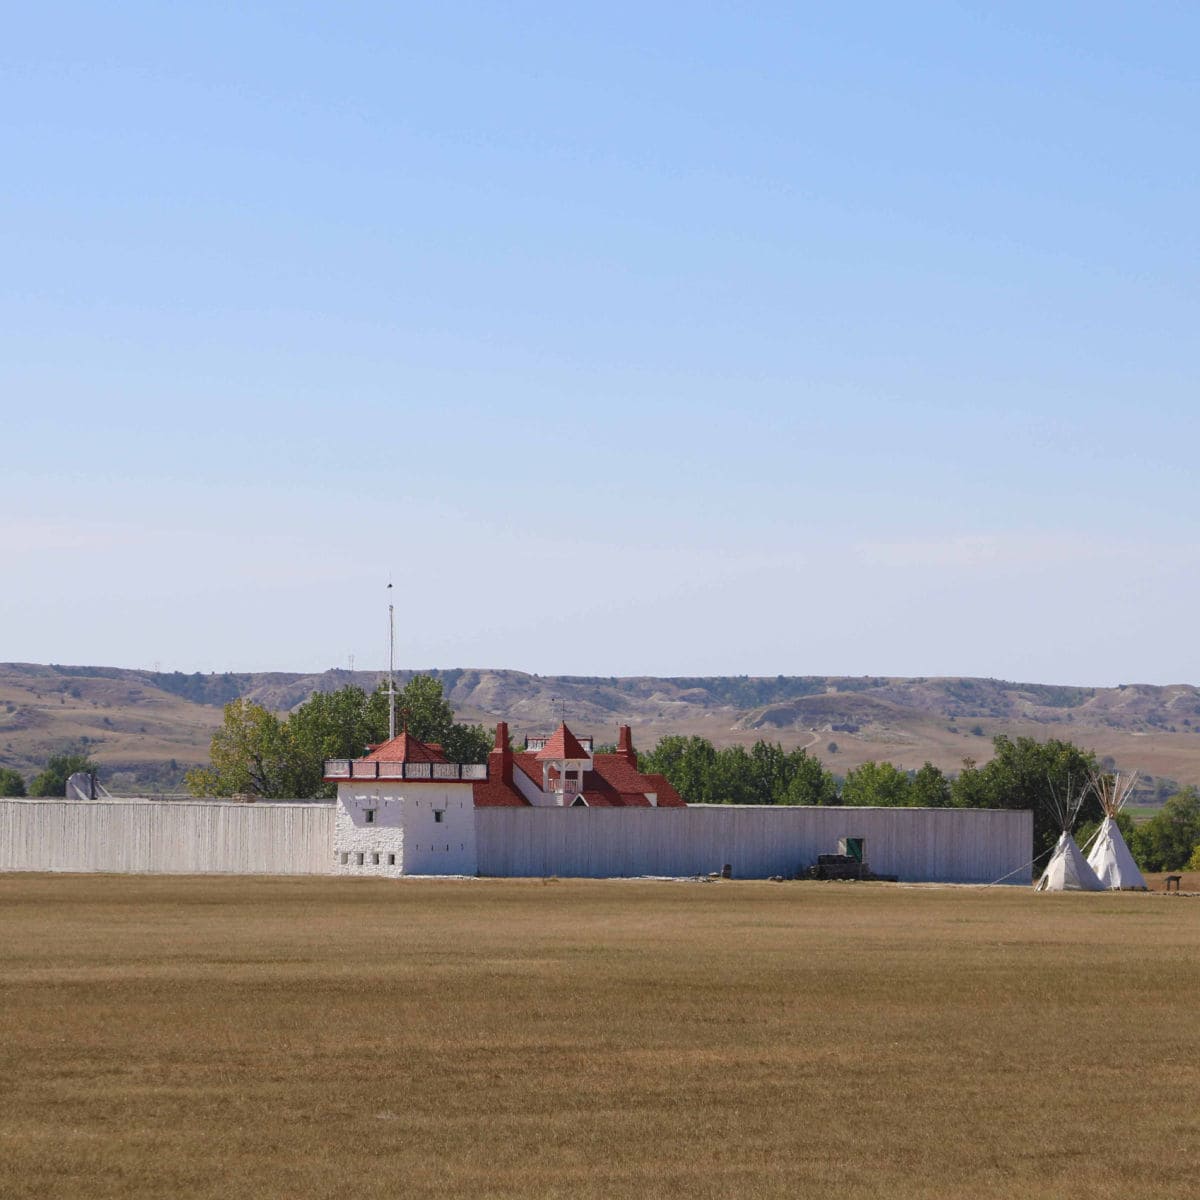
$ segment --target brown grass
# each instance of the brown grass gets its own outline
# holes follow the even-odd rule
[[[1199,1136],[1200,901],[1151,895],[1035,896],[1025,891],[805,884],[464,881],[402,882],[11,876],[0,878],[0,1195],[7,1197],[728,1197],[793,1196],[1007,1197],[1040,1188],[1042,1195],[1147,1196],[1194,1177]]]

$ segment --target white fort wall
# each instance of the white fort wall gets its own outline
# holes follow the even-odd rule
[[[583,876],[692,875],[718,870],[728,862],[738,878],[793,874],[814,863],[819,854],[836,852],[842,837],[862,837],[871,869],[907,881],[989,883],[1007,875],[1006,883],[1031,884],[1032,813],[994,810],[697,806],[685,809],[475,808],[471,831],[460,825],[455,796],[438,797],[449,811],[444,825],[413,804],[409,830],[361,827],[352,815],[340,835],[356,842],[352,867],[347,872],[335,851],[335,804],[128,801],[0,800],[0,871],[46,871],[186,874],[394,874],[368,864],[377,837],[396,837],[397,864],[405,874],[473,874],[496,876]],[[357,867],[357,845],[363,849],[366,869]]]
[[[1025,811],[894,808],[718,806],[700,805],[683,809],[483,808],[476,811],[479,872],[489,876],[679,876],[713,872],[730,863],[734,877],[753,878],[793,874],[816,862],[818,854],[836,853],[842,837],[864,837],[866,859],[874,873],[897,876],[902,881],[990,883],[1008,874],[1007,883],[1031,884],[1032,813]]]
[[[191,874],[219,873],[276,875],[329,873],[333,870],[334,806],[330,804],[120,800],[102,801],[32,800],[0,800],[0,871],[36,871]]]

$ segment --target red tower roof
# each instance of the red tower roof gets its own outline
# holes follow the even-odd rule
[[[444,763],[448,762],[439,744],[425,744],[405,731],[396,737],[377,746],[364,756],[365,761],[402,762],[433,762]]]
[[[556,760],[589,760],[590,756],[564,722],[557,729],[536,756],[539,761]]]

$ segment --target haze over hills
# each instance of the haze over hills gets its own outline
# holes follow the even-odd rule
[[[440,679],[460,720],[490,724],[505,718],[517,736],[548,731],[564,712],[573,729],[613,741],[618,723],[631,723],[639,746],[649,747],[667,733],[704,735],[718,744],[751,743],[761,737],[808,749],[839,775],[864,761],[886,759],[911,769],[929,760],[948,771],[958,770],[964,758],[986,761],[995,733],[1066,738],[1122,765],[1186,783],[1200,783],[1200,688],[1188,685],[1093,688],[1023,684],[990,679],[793,676],[664,678],[543,676],[502,669],[456,669],[427,671]],[[81,746],[106,768],[110,788],[123,791],[175,789],[189,767],[207,762],[211,734],[220,722],[223,703],[242,696],[284,713],[317,692],[353,683],[370,690],[381,679],[378,672],[180,674],[122,668],[0,663],[0,763],[31,776],[54,750]],[[399,671],[400,684],[416,672]]]

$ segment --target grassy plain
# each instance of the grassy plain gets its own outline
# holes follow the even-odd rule
[[[1200,1142],[1200,900],[1156,895],[1036,896],[1027,891],[821,884],[262,879],[0,876],[0,1196],[25,1197],[765,1197],[828,1194],[853,1197],[1152,1196],[1194,1181]]]

